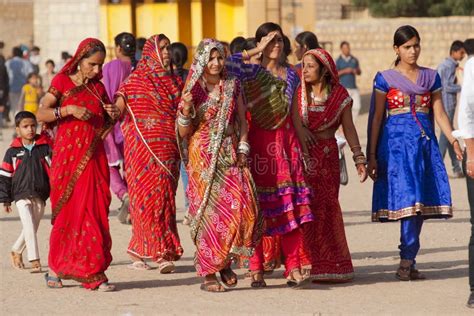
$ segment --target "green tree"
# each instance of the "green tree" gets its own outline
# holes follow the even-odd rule
[[[372,16],[379,17],[432,17],[458,15],[474,15],[474,0],[352,0],[353,4],[360,7],[368,7]]]

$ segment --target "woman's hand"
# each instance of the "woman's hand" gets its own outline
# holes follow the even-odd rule
[[[462,150],[460,146],[459,141],[455,140],[453,144],[453,148],[455,152],[456,156],[459,161],[462,161],[463,157],[463,155]]]
[[[193,106],[194,106],[193,102],[193,98],[191,92],[188,91],[182,96],[182,100],[184,104],[183,109],[182,111],[183,115],[187,116],[189,115],[191,111]]]
[[[247,167],[247,156],[245,154],[241,153],[240,153],[238,154],[237,155],[237,165],[240,169],[241,168]]]
[[[317,143],[317,139],[315,136],[308,128],[304,127],[301,130],[303,139],[308,149],[310,149],[316,145]]]
[[[91,118],[93,114],[87,108],[74,105],[68,105],[66,109],[68,115],[71,115],[80,120],[85,121]]]
[[[363,183],[367,178],[368,176],[367,169],[366,165],[361,163],[356,165],[358,175],[359,175],[360,182]]]
[[[263,37],[257,45],[258,49],[262,52],[274,38],[278,33],[278,31],[274,31],[267,34],[267,35]]]
[[[117,120],[120,116],[120,109],[114,104],[105,104],[103,107],[107,113],[113,120]]]
[[[377,162],[375,158],[371,158],[368,163],[367,172],[368,172],[368,176],[374,181],[378,180],[377,179]]]

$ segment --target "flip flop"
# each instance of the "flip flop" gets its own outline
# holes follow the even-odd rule
[[[109,282],[103,282],[105,283],[100,284],[98,288],[97,287],[97,291],[104,292],[111,292],[116,290],[116,289],[115,285],[111,284],[107,283]]]
[[[35,273],[41,273],[42,271],[42,269],[41,264],[39,260],[36,260],[31,262],[31,268],[30,273],[34,274]]]
[[[126,266],[130,269],[133,270],[141,271],[150,270],[151,268],[149,265],[142,261],[134,261],[134,262]]]
[[[237,274],[235,274],[231,268],[227,268],[223,269],[219,272],[221,277],[222,282],[226,285],[226,286],[231,288],[236,286],[238,282],[238,279]],[[235,281],[232,281],[232,279],[235,279]]]
[[[49,288],[56,289],[64,287],[60,278],[51,276],[47,273],[44,275],[44,279],[45,277],[47,287]]]
[[[175,265],[170,261],[162,260],[164,261],[158,262],[157,261],[159,272],[162,274],[168,274],[174,272],[175,269]]]
[[[18,270],[22,270],[26,267],[25,266],[22,259],[22,255],[13,251],[11,251],[11,257],[10,255],[11,261],[11,263],[12,267]]]
[[[204,282],[204,283],[200,285],[200,289],[207,292],[217,293],[221,293],[226,292],[225,288],[217,281],[210,281],[208,282]],[[213,285],[217,287],[217,289],[212,289]]]
[[[263,278],[264,273],[261,271],[252,271],[251,274],[251,287],[254,288],[263,288],[267,286],[267,285],[264,279]],[[262,276],[262,280],[257,280],[256,281],[255,276],[260,275]]]

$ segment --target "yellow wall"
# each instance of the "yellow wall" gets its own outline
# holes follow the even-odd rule
[[[118,34],[122,32],[131,32],[131,10],[129,4],[120,4],[112,5],[100,4],[100,38],[104,43],[108,47],[114,47],[114,37]]]
[[[247,37],[246,18],[246,13],[243,0],[216,0],[215,6],[216,10],[216,37],[220,40],[231,42],[230,41],[237,36],[242,36]]]
[[[153,3],[151,4],[145,4],[137,5],[136,15],[137,17],[137,37],[143,37],[147,38],[155,34],[163,33],[168,36],[171,42],[178,41],[178,7],[176,3]]]

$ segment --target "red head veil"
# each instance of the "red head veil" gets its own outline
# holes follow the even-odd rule
[[[78,69],[79,62],[86,56],[91,49],[98,47],[106,53],[105,45],[99,40],[95,38],[86,38],[80,43],[76,51],[74,56],[63,66],[59,73],[62,73],[68,75],[75,73]],[[102,76],[102,72],[100,72],[94,79],[100,80]]]

